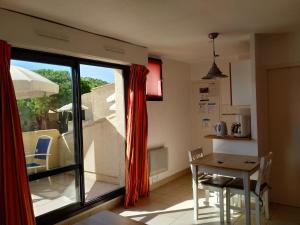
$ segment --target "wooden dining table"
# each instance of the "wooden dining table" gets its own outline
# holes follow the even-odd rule
[[[253,173],[257,171],[259,167],[259,157],[242,155],[238,155],[218,153],[213,153],[205,156],[201,158],[191,161],[192,171],[192,178],[194,210],[194,220],[198,225],[198,213],[199,208],[198,203],[198,173],[200,172],[212,174],[215,174],[243,179],[244,192],[245,202],[245,225],[251,225],[251,219],[250,196],[250,177]],[[229,219],[227,215],[227,222],[230,222],[230,217]]]

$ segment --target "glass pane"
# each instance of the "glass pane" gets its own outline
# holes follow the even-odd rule
[[[73,171],[71,172],[63,173],[61,174],[45,178],[30,182],[30,186],[31,194],[35,216],[38,216],[57,209],[73,203],[77,202],[77,194],[75,182],[75,172]]]
[[[80,65],[82,101],[82,107],[85,117],[83,121],[83,140],[84,162],[86,201],[90,200],[112,191],[124,185],[125,140],[124,93],[122,70],[86,65]]]
[[[73,122],[72,119],[72,79],[70,67],[41,63],[17,60],[11,60],[11,73],[16,95],[22,128],[28,174],[35,173],[72,164],[74,164]]]
[[[161,63],[157,61],[149,60],[147,67],[149,69],[149,73],[147,74],[146,91],[147,96],[151,96],[162,97],[162,93],[161,68]]]

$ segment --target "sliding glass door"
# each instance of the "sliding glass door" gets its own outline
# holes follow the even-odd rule
[[[125,127],[124,86],[122,70],[100,66],[80,64],[81,101],[82,105],[82,110],[84,117],[82,125],[83,145],[84,174],[85,180],[85,200],[88,202],[94,200],[123,186],[124,186],[124,168],[125,156],[124,152],[125,146]]]
[[[68,66],[64,66],[55,64],[39,63],[31,61],[19,60],[12,60],[10,70],[15,90],[22,129],[27,171],[29,176],[34,175],[75,164],[74,150],[74,138],[73,121],[69,120],[73,113],[72,68]],[[79,201],[78,193],[76,190],[76,182],[75,169],[71,169],[67,172],[60,172],[42,176],[38,179],[32,179],[30,186],[35,216],[41,215],[62,207]]]
[[[11,73],[16,95],[22,129],[27,169],[34,211],[38,224],[52,224],[66,218],[73,213],[98,202],[108,200],[123,193],[124,180],[125,130],[124,73],[126,67],[112,64],[108,64],[65,56],[14,48],[12,52]]]

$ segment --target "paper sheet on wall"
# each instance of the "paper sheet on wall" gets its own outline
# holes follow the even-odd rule
[[[200,99],[199,106],[199,112],[203,114],[207,114],[208,112],[207,102],[201,102],[201,101]]]
[[[201,101],[209,101],[209,97],[208,99],[209,93],[209,88],[207,87],[201,87],[203,88],[199,88],[200,100]]]
[[[208,103],[207,104],[207,110],[208,114],[215,114],[217,109],[216,110],[217,106],[215,102],[210,102]]]
[[[211,125],[210,120],[209,118],[203,118],[202,121],[202,128],[206,130],[210,129],[210,123]]]

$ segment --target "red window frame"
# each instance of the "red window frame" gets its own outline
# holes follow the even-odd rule
[[[146,96],[148,101],[162,101],[163,99],[163,88],[162,69],[162,59],[148,58],[148,63],[147,68],[149,69],[149,73],[147,74],[146,89]],[[151,77],[152,75],[152,81],[156,79],[160,82],[160,91],[157,91],[157,94],[152,94],[154,93],[148,94],[149,90],[149,85],[150,81],[148,82],[149,77]],[[153,88],[153,82],[152,85],[152,90]],[[157,71],[157,67],[159,67],[159,68]],[[161,73],[159,74],[157,74],[157,72]],[[159,78],[158,80],[157,78],[158,76]],[[158,87],[159,89],[159,86]]]

